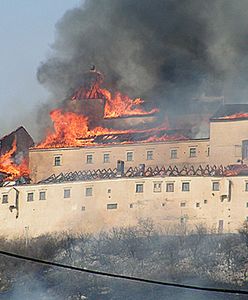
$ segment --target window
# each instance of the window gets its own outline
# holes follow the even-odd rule
[[[85,206],[82,206],[81,209],[83,211],[85,211],[86,207],[85,209]]]
[[[176,159],[177,157],[177,149],[172,149],[170,154],[172,155],[170,155],[171,159]]]
[[[186,203],[185,202],[181,202],[180,205],[182,207],[186,207]]]
[[[54,166],[61,166],[61,156],[55,156],[54,159]]]
[[[39,200],[46,200],[46,192],[44,191],[40,191],[39,194]]]
[[[165,203],[161,203],[161,206],[164,207],[165,207],[166,204]]]
[[[130,204],[129,207],[132,208],[133,208],[133,204]]]
[[[161,182],[156,182],[158,183],[154,183],[153,188],[153,192],[161,192],[161,188],[162,186]]]
[[[182,185],[182,191],[190,191],[190,183],[188,182],[183,182]]]
[[[106,192],[111,193],[111,189],[107,189],[109,190]]]
[[[196,148],[194,147],[195,148],[190,148],[190,155],[188,156],[192,157],[196,157]]]
[[[88,154],[86,157],[86,163],[88,164],[92,164],[93,162],[93,155],[92,154]]]
[[[8,195],[6,194],[7,195],[2,195],[2,202],[3,204],[8,203]]]
[[[127,161],[133,161],[133,152],[127,152]]]
[[[246,206],[248,209],[248,203],[247,201]]]
[[[64,189],[64,198],[70,198],[71,194],[71,190],[69,189]]]
[[[27,201],[29,202],[34,201],[34,193],[32,192],[28,192],[27,195]]]
[[[217,180],[216,182],[212,182],[212,190],[215,191],[219,191],[220,188],[219,183]]]
[[[92,196],[93,192],[93,188],[91,187],[86,187],[85,192],[85,196],[87,197]]]
[[[174,192],[174,183],[166,183],[166,192]]]
[[[242,140],[242,159],[247,159],[248,157],[248,140],[244,140],[243,142]]]
[[[143,184],[136,184],[136,193],[143,193]]]
[[[200,202],[197,202],[196,205],[197,208],[201,207],[200,206]]]
[[[103,163],[109,163],[110,161],[110,154],[108,153],[104,153],[103,156]]]
[[[117,203],[112,203],[114,204],[107,204],[107,209],[117,209]]]
[[[204,203],[205,204],[207,204],[207,200],[205,198]]]
[[[245,182],[245,191],[248,191],[248,182]]]
[[[148,152],[147,150],[147,160],[153,160],[153,151],[149,150]]]

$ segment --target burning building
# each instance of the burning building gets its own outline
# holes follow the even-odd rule
[[[10,180],[19,178],[23,176],[27,177],[29,176],[28,163],[29,152],[29,148],[34,146],[34,142],[32,138],[28,133],[25,128],[21,126],[14,131],[7,135],[1,138],[0,143],[0,183],[6,180]]]
[[[2,204],[0,215],[4,221],[1,225],[1,231],[12,236],[24,234],[37,235],[45,233],[70,230],[75,233],[80,231],[95,232],[117,226],[127,226],[135,224],[139,218],[152,218],[157,226],[182,226],[189,228],[199,223],[204,223],[216,232],[235,232],[247,217],[248,165],[248,105],[222,105],[209,120],[209,135],[202,138],[196,138],[189,126],[170,126],[167,116],[141,99],[132,99],[117,92],[110,91],[101,87],[103,78],[101,73],[93,69],[85,75],[85,81],[64,103],[62,107],[54,110],[49,114],[54,124],[43,140],[34,147],[31,139],[24,129],[19,129],[10,145],[11,149],[6,149],[0,159],[0,167],[4,161],[15,167],[14,153],[19,149],[24,153],[28,153],[29,170],[24,171],[21,163],[17,165],[21,171],[6,174],[2,171],[0,179],[4,183],[0,190],[0,197]],[[17,181],[15,185],[8,185],[6,180],[19,178],[25,172],[30,175],[31,183],[27,184]],[[19,134],[25,136],[20,139],[28,148],[19,143]]]

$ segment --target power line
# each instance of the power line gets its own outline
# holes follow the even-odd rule
[[[76,271],[95,275],[108,277],[122,279],[139,282],[159,285],[168,286],[187,289],[207,291],[212,292],[223,293],[248,295],[248,291],[244,290],[236,290],[223,288],[219,288],[205,287],[192,285],[182,284],[170,282],[166,282],[148,279],[130,276],[118,274],[99,271],[93,270],[77,267],[71,265],[67,265],[54,262],[36,258],[17,254],[5,251],[0,250],[0,254],[9,257],[36,263],[56,267]]]

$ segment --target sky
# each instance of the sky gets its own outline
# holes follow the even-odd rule
[[[1,40],[0,55],[0,137],[15,129],[23,124],[30,133],[34,132],[35,112],[37,111],[37,107],[49,100],[49,93],[38,82],[36,78],[37,69],[41,62],[45,60],[49,55],[55,34],[55,24],[63,15],[67,10],[79,6],[81,0],[0,0],[0,36]]]

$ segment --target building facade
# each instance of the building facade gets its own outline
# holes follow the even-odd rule
[[[236,232],[248,217],[248,176],[223,177],[211,176],[206,177],[192,176],[144,177],[140,176],[135,178],[118,178],[92,181],[64,182],[57,184],[43,184],[2,187],[0,193],[0,211],[1,221],[0,226],[2,234],[11,237],[15,237],[25,235],[30,237],[43,234],[68,231],[73,234],[81,232],[97,232],[115,227],[136,225],[140,219],[151,219],[158,229],[172,232],[182,225],[186,231],[192,230],[197,225],[201,224],[209,228],[212,232],[221,233]]]
[[[78,171],[95,170],[95,175],[100,170],[112,170],[116,168],[118,161],[123,161],[125,166],[125,172],[131,167],[145,165],[146,169],[167,166],[175,166],[180,169],[184,166],[204,167],[209,166],[245,165],[248,158],[248,114],[244,116],[243,111],[245,107],[225,106],[226,111],[219,111],[210,120],[210,137],[199,139],[189,139],[148,143],[135,143],[104,145],[68,148],[30,149],[29,154],[29,164],[31,172],[31,184],[4,186],[0,188],[0,216],[2,221],[0,227],[3,234],[10,237],[25,235],[30,237],[42,234],[68,231],[72,233],[85,232],[97,232],[115,227],[135,225],[141,219],[152,219],[157,228],[174,230],[178,226],[190,231],[196,224],[203,224],[214,232],[236,232],[248,217],[248,177],[244,173],[237,176],[214,171],[202,172],[174,173],[162,175],[162,172],[140,173],[135,175],[117,174],[100,178],[96,176],[95,180],[86,176],[84,180],[72,176],[66,180],[64,175],[55,183],[45,179],[53,174],[58,175]]]
[[[133,144],[120,144],[104,146],[98,146],[71,148],[31,149],[29,155],[29,164],[31,172],[31,178],[34,183],[46,178],[52,174],[66,173],[71,171],[88,170],[115,168],[118,160],[125,161],[125,169],[142,164],[153,167],[160,165],[176,165],[180,166],[187,165],[205,165],[209,163],[209,139],[202,139],[200,140],[188,140],[168,142],[147,143]]]

